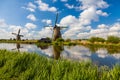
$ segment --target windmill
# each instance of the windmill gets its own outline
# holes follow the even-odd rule
[[[19,28],[18,33],[11,33],[16,36],[16,39],[17,41],[22,39],[20,38],[24,36],[22,35],[20,35],[20,31],[21,31]]]
[[[61,31],[59,31],[63,28],[67,28],[66,27],[60,26],[57,25],[58,18],[58,14],[57,12],[55,22],[53,27],[52,25],[53,29],[51,29],[53,32],[52,36],[52,40],[55,41],[59,38],[62,38],[61,33]],[[50,26],[49,25],[49,27],[50,27]]]
[[[55,23],[53,29],[53,33],[52,35],[53,37],[52,36],[53,40],[54,41],[59,38],[62,38],[60,30],[60,27],[56,25],[58,20],[58,14],[57,12]]]

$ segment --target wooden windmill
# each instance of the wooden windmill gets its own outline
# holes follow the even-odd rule
[[[24,36],[22,35],[20,35],[20,31],[21,31],[19,28],[18,33],[11,33],[16,36],[16,39],[17,41],[22,39],[20,38]]]
[[[57,25],[58,18],[58,14],[57,12],[55,22],[53,27],[52,25],[53,29],[51,29],[53,32],[52,36],[52,40],[55,41],[59,38],[62,38],[61,31],[59,31],[63,28],[67,28],[66,27],[60,26]],[[47,26],[50,27],[52,26]]]
[[[58,12],[56,16],[55,24],[53,28],[53,36],[52,34],[53,38],[52,36],[54,42],[56,40],[59,38],[62,38],[60,30],[61,29],[60,26],[58,26],[56,25],[58,20]]]

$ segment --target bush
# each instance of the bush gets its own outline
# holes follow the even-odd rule
[[[60,38],[59,38],[55,41],[60,42],[64,42],[64,39]]]
[[[66,39],[66,42],[71,42],[71,39]]]
[[[89,40],[89,41],[94,43],[95,42],[104,42],[105,40],[105,39],[98,37],[91,37]]]
[[[119,43],[120,39],[119,37],[113,36],[108,36],[107,38],[107,42],[114,43]]]

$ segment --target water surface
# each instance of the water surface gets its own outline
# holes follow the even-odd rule
[[[43,46],[39,47],[41,46],[38,47],[34,44],[24,44],[8,43],[0,43],[0,49],[5,49],[14,51],[29,52],[35,52],[43,56],[45,56],[49,58],[60,59],[67,59],[73,61],[73,60],[78,61],[92,61],[92,63],[97,65],[100,66],[106,65],[110,67],[112,67],[114,64],[119,63],[120,63],[120,51],[118,48],[117,52],[115,49],[115,53],[113,50],[112,53],[106,48],[101,48],[103,47],[97,48],[93,50],[93,48],[87,47],[82,45],[70,46],[56,46],[58,45],[50,46]]]

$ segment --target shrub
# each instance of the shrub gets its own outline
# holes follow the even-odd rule
[[[107,42],[114,43],[119,43],[120,39],[119,37],[113,36],[108,36],[107,38]]]
[[[104,42],[105,40],[105,39],[98,37],[91,37],[89,40],[89,41],[94,43],[95,42]]]

